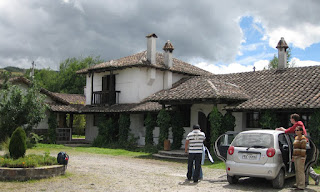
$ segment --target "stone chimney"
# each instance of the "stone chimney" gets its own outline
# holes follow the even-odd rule
[[[287,54],[286,50],[288,47],[287,43],[286,42],[282,36],[281,39],[278,43],[277,47],[276,47],[278,50],[278,69],[285,69],[287,65]]]
[[[164,63],[166,67],[171,68],[173,65],[172,56],[172,52],[174,49],[174,48],[171,42],[170,41],[169,39],[165,44],[163,48],[164,52]]]
[[[155,64],[156,62],[156,41],[157,35],[153,33],[151,34],[150,34],[146,36],[147,40],[147,59],[151,64]]]

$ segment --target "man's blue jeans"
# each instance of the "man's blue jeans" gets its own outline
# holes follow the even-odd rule
[[[201,167],[202,153],[189,153],[188,158],[188,171],[187,176],[188,180],[191,180],[192,175],[193,161],[195,161],[195,168],[193,176],[193,181],[196,181],[196,183],[199,179],[200,171]]]

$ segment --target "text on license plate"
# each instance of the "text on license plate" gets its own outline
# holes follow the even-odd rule
[[[242,159],[251,160],[257,160],[257,156],[259,155],[256,154],[242,154]]]

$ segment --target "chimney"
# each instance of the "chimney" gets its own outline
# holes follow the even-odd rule
[[[172,52],[174,49],[174,48],[171,42],[170,41],[169,39],[165,44],[163,48],[164,52],[164,63],[166,67],[171,68],[173,65],[172,56]]]
[[[288,47],[287,43],[286,42],[282,36],[281,39],[278,43],[277,47],[276,47],[278,50],[278,69],[285,69],[287,65],[287,55],[286,50]]]
[[[155,64],[156,62],[156,41],[157,35],[153,33],[151,34],[150,34],[146,36],[147,40],[147,59],[151,64]]]

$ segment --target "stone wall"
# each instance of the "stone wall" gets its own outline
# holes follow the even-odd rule
[[[12,168],[0,167],[0,180],[2,181],[7,180],[20,181],[24,181],[34,179],[40,179],[45,178],[62,175],[65,174],[66,166],[62,165],[53,165],[51,166],[40,167],[34,168]]]

